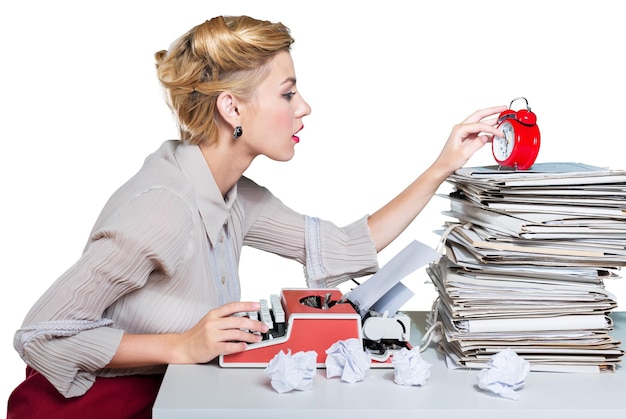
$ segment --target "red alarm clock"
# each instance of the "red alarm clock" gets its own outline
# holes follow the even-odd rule
[[[531,110],[526,99],[521,97],[512,100],[508,110],[502,112],[498,118],[498,128],[504,133],[504,137],[494,137],[492,143],[492,152],[495,159],[499,165],[516,169],[517,170],[526,170],[531,168],[537,157],[540,146],[540,132],[536,122],[536,116]],[[511,109],[514,102],[523,99],[526,103],[526,109],[522,109],[515,111]]]

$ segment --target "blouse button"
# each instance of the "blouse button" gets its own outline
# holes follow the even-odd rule
[[[222,234],[219,238],[219,242],[222,243],[223,243],[224,239],[224,237]]]
[[[222,276],[221,281],[222,284],[225,284],[226,280],[225,276]]]

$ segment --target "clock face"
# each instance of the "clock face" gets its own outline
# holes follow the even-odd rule
[[[504,137],[493,137],[492,147],[494,156],[498,161],[503,161],[507,159],[511,154],[513,150],[515,137],[514,129],[510,122],[503,122],[498,128],[504,133]]]

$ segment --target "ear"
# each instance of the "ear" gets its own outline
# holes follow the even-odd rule
[[[231,92],[225,91],[220,94],[217,99],[216,105],[217,111],[222,118],[230,125],[234,128],[241,125],[239,112],[238,107],[239,101]]]

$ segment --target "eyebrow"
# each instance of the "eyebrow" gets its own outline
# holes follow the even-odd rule
[[[283,85],[290,83],[294,85],[296,84],[296,78],[294,77],[288,77],[280,84]]]

